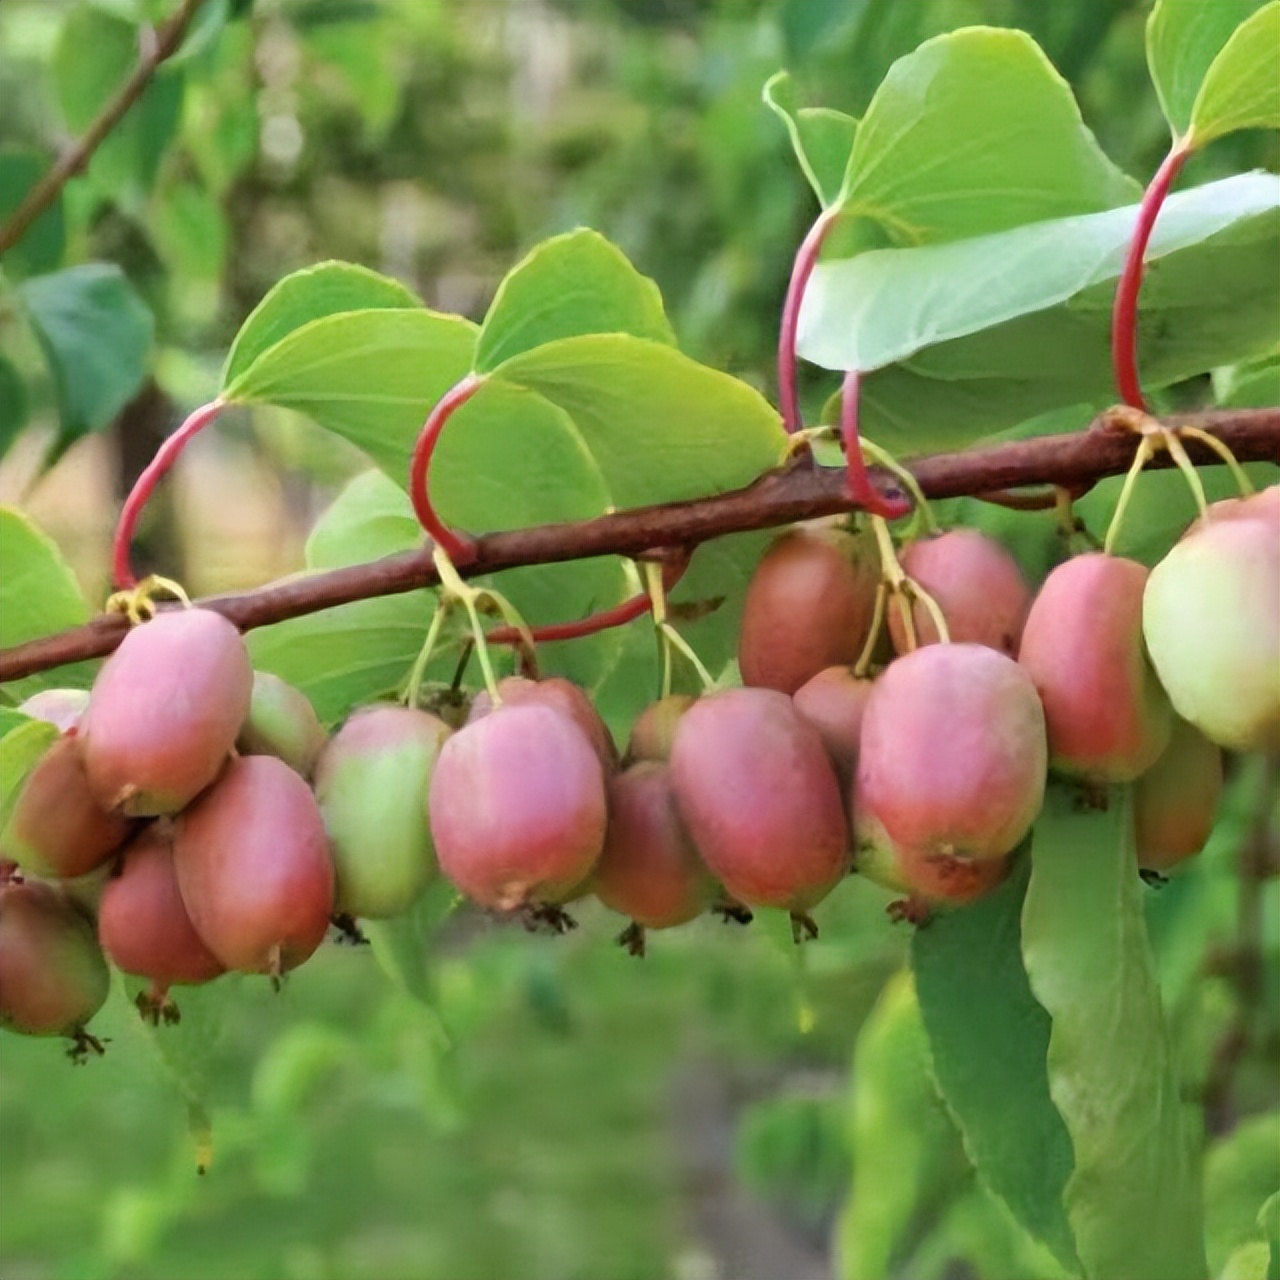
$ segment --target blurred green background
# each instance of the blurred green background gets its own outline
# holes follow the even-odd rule
[[[567,938],[531,937],[460,912],[417,949],[328,947],[275,996],[263,982],[236,978],[183,996],[183,1026],[151,1036],[118,990],[101,1022],[108,1055],[72,1069],[54,1043],[0,1040],[0,1276],[5,1280],[805,1280],[828,1276],[1024,1277],[1057,1271],[973,1179],[954,1129],[929,1088],[920,1023],[901,969],[908,938],[883,918],[886,893],[849,883],[821,909],[822,940],[796,952],[785,919],[762,918],[747,931],[708,920],[653,940],[643,963],[610,945],[619,922],[590,907]],[[266,289],[288,271],[326,257],[351,259],[406,280],[431,306],[480,318],[501,275],[539,238],[583,223],[599,229],[660,285],[684,350],[771,391],[776,319],[793,250],[815,210],[759,88],[782,65],[794,72],[803,100],[860,113],[891,62],[934,33],[982,22],[1026,28],[1067,78],[1108,154],[1145,180],[1168,144],[1143,57],[1144,3],[1123,0],[326,0],[207,0],[203,26],[129,121],[118,147],[65,191],[66,261],[116,261],[157,316],[154,371],[105,433],[67,440],[52,427],[55,391],[22,327],[0,301],[4,353],[32,379],[29,419],[0,461],[0,502],[20,502],[60,541],[93,598],[106,590],[106,543],[117,501],[185,408],[211,395],[230,338]],[[139,558],[201,592],[252,585],[297,568],[307,527],[361,460],[298,419],[266,411],[229,420],[193,450],[158,499]],[[0,8],[0,148],[44,162],[82,126],[85,86],[109,62],[106,36],[168,10],[145,0],[7,0]],[[1179,881],[1148,898],[1165,991],[1186,1044],[1188,1094],[1205,1089],[1219,1036],[1235,1015],[1236,987],[1211,962],[1236,929],[1235,859],[1265,783],[1239,770],[1211,850]],[[1235,1204],[1276,1183],[1274,1131],[1246,1119],[1275,1100],[1276,1000],[1271,999],[1227,1111],[1212,1118],[1224,1154],[1210,1161],[1210,1227],[1227,1240]],[[1232,136],[1192,163],[1189,182],[1277,160],[1274,137]],[[1279,905],[1272,880],[1260,905],[1273,996]],[[832,385],[810,373],[804,391],[816,407]]]

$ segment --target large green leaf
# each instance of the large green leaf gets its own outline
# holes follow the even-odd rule
[[[120,269],[113,264],[88,263],[26,280],[18,291],[53,374],[60,414],[60,445],[107,426],[141,385],[146,375],[154,331],[151,312]]]
[[[1191,133],[1197,146],[1236,130],[1251,128],[1280,129],[1280,0],[1273,0],[1237,28],[1210,66],[1192,110]]]
[[[224,389],[240,380],[260,355],[297,329],[315,320],[345,312],[388,309],[421,308],[421,301],[401,283],[356,264],[332,261],[311,266],[290,274],[273,286],[243,323],[229,351],[222,379]]]
[[[848,163],[846,217],[864,217],[877,224],[882,244],[911,245],[943,242],[1007,229],[1030,222],[1109,209],[1137,197],[1137,185],[1108,160],[1083,122],[1070,89],[1032,39],[1021,31],[977,27],[964,29],[931,39],[891,66],[861,121]]]
[[[1148,20],[1146,31],[1147,62],[1163,110],[1177,138],[1184,135],[1192,124],[1193,109],[1209,68],[1239,25],[1261,6],[1262,0],[1157,0]]]
[[[876,1280],[893,1275],[916,1214],[935,1209],[962,1182],[967,1171],[957,1134],[933,1087],[928,1068],[928,1044],[910,974],[903,973],[890,980],[859,1035],[851,1071],[852,1103],[849,1134],[853,1155],[852,1189],[837,1226],[838,1274],[846,1280]]]
[[[640,274],[614,245],[594,231],[582,229],[546,240],[533,249],[503,280],[491,304],[476,345],[474,368],[485,373],[520,353],[554,340],[585,334],[619,332],[674,345],[674,338],[656,284]]]
[[[1273,1110],[1244,1120],[1208,1149],[1205,1164],[1205,1195],[1208,1256],[1211,1274],[1217,1275],[1235,1249],[1253,1239],[1260,1239],[1264,1233],[1259,1230],[1258,1207],[1280,1184],[1280,1112]]]
[[[786,128],[798,163],[824,208],[842,202],[846,195],[845,180],[858,123],[857,119],[842,112],[826,108],[801,108],[796,105],[794,89],[789,75],[784,71],[776,74],[765,84],[762,95],[765,103],[782,121]]]
[[[1165,1022],[1141,904],[1142,888],[1133,851],[1130,789],[1111,788],[1103,810],[1083,805],[1076,788],[1056,784],[1049,789],[1032,850],[1032,874],[1022,914],[1022,953],[1033,993],[1053,1019],[1048,1056],[1050,1094],[1071,1135],[1075,1164],[1064,1199],[1085,1275],[1094,1280],[1190,1280],[1207,1275],[1197,1163],[1184,1121],[1173,1049]]]
[[[24,780],[28,774],[59,735],[56,726],[40,720],[29,720],[7,731],[0,740],[0,832],[6,826]]]
[[[140,28],[89,3],[74,7],[64,21],[52,59],[53,82],[70,132],[82,134],[117,93],[139,61]],[[88,177],[97,188],[135,208],[139,207],[153,186],[162,157],[180,122],[185,74],[177,67],[161,67],[123,118],[112,128],[93,155],[88,166]]]
[[[62,262],[66,238],[63,198],[60,190],[52,201],[32,223],[19,241],[3,253],[3,267],[14,280],[54,269]],[[53,162],[50,158],[33,151],[7,147],[0,149],[0,224],[4,224]]]
[[[1024,857],[1013,877],[994,894],[962,910],[942,915],[912,937],[912,955],[920,1006],[938,1086],[961,1132],[970,1161],[986,1186],[1003,1200],[1025,1231],[1044,1243],[1067,1270],[1079,1269],[1073,1237],[1063,1204],[1063,1190],[1073,1167],[1071,1140],[1050,1095],[1045,1060],[1050,1038],[1050,1017],[1033,996],[1022,962],[1020,917],[1031,864]]]

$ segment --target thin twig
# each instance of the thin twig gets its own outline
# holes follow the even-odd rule
[[[635,558],[658,546],[690,547],[730,533],[773,527],[854,510],[842,467],[815,467],[802,457],[766,474],[746,488],[707,498],[622,511],[586,520],[480,535],[475,542],[475,558],[458,571],[465,578],[516,567],[615,555]],[[1135,434],[1109,428],[1110,416],[1104,413],[1087,431],[1037,438],[952,453],[925,456],[906,464],[927,497],[937,499],[1043,484],[1075,487],[1127,471],[1140,440]],[[208,598],[196,603],[219,611],[245,631],[366,598],[403,593],[437,583],[430,545],[375,561],[280,581],[251,591]],[[0,651],[0,682],[112,652],[128,627],[123,615],[101,615],[87,624]],[[1193,425],[1216,435],[1240,460],[1280,462],[1280,412],[1279,408],[1212,411],[1166,418],[1167,426]],[[1187,449],[1196,465],[1219,465],[1217,453],[1192,438]],[[1172,464],[1164,452],[1149,464],[1154,468]],[[880,471],[877,483],[892,488],[893,476]]]
[[[83,171],[99,146],[142,95],[159,67],[177,51],[203,0],[183,0],[177,10],[158,28],[144,33],[138,62],[129,77],[80,138],[67,148],[35,186],[30,190],[6,223],[0,226],[0,254],[18,243],[31,225],[55,199],[70,178]]]

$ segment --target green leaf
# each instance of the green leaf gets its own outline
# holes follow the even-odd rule
[[[1235,29],[1209,68],[1192,109],[1191,132],[1194,145],[1198,147],[1236,130],[1252,128],[1280,129],[1280,0],[1274,0]]]
[[[63,198],[60,190],[47,208],[33,221],[21,239],[4,253],[2,260],[5,271],[14,280],[53,270],[61,263],[65,249],[66,234]],[[6,147],[0,150],[0,224],[4,224],[52,164],[52,159],[34,151]]]
[[[1214,1273],[1218,1280],[1270,1280],[1269,1267],[1269,1247],[1264,1241],[1250,1241],[1240,1246],[1232,1252],[1221,1271]]]
[[[1023,956],[1032,991],[1053,1020],[1048,1057],[1050,1094],[1070,1133],[1076,1162],[1064,1198],[1085,1274],[1093,1280],[1176,1280],[1207,1275],[1198,1173],[1183,1115],[1174,1054],[1164,1017],[1143,915],[1131,827],[1130,789],[1111,788],[1105,810],[1084,807],[1074,787],[1051,785],[1032,848],[1032,874],[1022,914]]]
[[[6,453],[29,419],[29,402],[25,383],[12,362],[0,353],[0,459]]]
[[[878,88],[860,124],[848,165],[846,217],[870,218],[893,245],[916,245],[942,242],[1004,230],[1031,222],[1105,210],[1136,198],[1138,187],[1106,157],[1083,122],[1069,87],[1031,38],[1020,31],[975,27],[936,37],[894,63]]]
[[[505,361],[544,343],[585,334],[624,333],[674,346],[675,340],[656,285],[637,271],[618,248],[594,231],[581,229],[541,242],[502,280],[489,310],[476,345],[474,368],[482,373],[494,370]]]
[[[257,358],[294,331],[315,320],[345,312],[386,309],[421,308],[421,301],[401,283],[356,264],[330,261],[299,270],[277,282],[245,320],[231,346],[223,373],[222,386],[228,389],[247,372]]]
[[[1272,1111],[1245,1119],[1207,1150],[1205,1164],[1205,1202],[1207,1249],[1211,1274],[1217,1275],[1226,1264],[1228,1256],[1239,1246],[1264,1235],[1259,1229],[1258,1207],[1280,1184],[1280,1112]]]
[[[53,83],[69,130],[74,134],[84,133],[134,70],[139,58],[139,28],[88,3],[72,9],[64,22],[52,60]],[[180,69],[161,67],[142,94],[94,152],[87,170],[93,186],[137,209],[154,185],[161,159],[178,126],[182,109],[184,78]]]
[[[1262,0],[1158,0],[1147,21],[1146,36],[1147,62],[1163,110],[1177,138],[1185,135],[1191,126],[1194,106],[1210,67],[1238,26],[1260,7]]]
[[[955,1129],[935,1092],[928,1070],[928,1042],[910,975],[903,972],[890,980],[859,1035],[853,1061],[850,1136],[853,1154],[852,1192],[837,1225],[838,1274],[846,1280],[874,1280],[898,1274],[898,1263],[913,1220],[922,1208],[933,1207],[959,1186],[968,1172]]]
[[[823,207],[827,208],[843,201],[847,193],[844,184],[858,124],[857,119],[842,112],[825,108],[797,108],[792,80],[786,71],[777,72],[766,84],[762,92],[763,101],[782,121],[788,132],[797,161]]]
[[[5,828],[25,778],[60,734],[55,726],[46,722],[27,718],[26,722],[6,731],[0,741],[0,832]]]
[[[72,570],[53,541],[18,510],[0,507],[0,562],[5,566],[0,581],[0,647],[7,648],[87,622],[91,611]],[[91,664],[81,663],[5,684],[5,692],[19,702],[35,691],[52,686],[87,687],[95,671]]]
[[[149,228],[170,272],[185,278],[180,281],[179,288],[189,288],[192,280],[217,280],[222,273],[227,247],[227,224],[218,201],[202,186],[191,182],[176,182],[156,194],[149,219]]]
[[[1020,917],[1031,865],[1025,857],[1010,880],[994,893],[963,910],[942,914],[912,938],[912,955],[920,1006],[938,1086],[961,1132],[970,1161],[986,1186],[1003,1200],[1023,1229],[1047,1246],[1067,1270],[1079,1270],[1073,1237],[1063,1204],[1063,1191],[1073,1166],[1071,1138],[1050,1096],[1045,1060],[1050,1038],[1050,1017],[1033,995],[1021,960]]]
[[[1259,1211],[1257,1223],[1265,1235],[1268,1247],[1268,1259],[1266,1273],[1266,1280],[1280,1280],[1280,1190],[1270,1196]]]
[[[20,710],[7,706],[0,706],[0,739],[12,731],[32,722],[33,718]]]
[[[154,320],[148,308],[119,268],[113,264],[89,263],[27,280],[17,290],[53,374],[60,412],[60,446],[108,425],[138,389],[145,378],[154,334]]]

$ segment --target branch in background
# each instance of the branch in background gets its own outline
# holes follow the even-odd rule
[[[68,181],[83,170],[106,137],[140,98],[159,67],[177,51],[203,0],[183,0],[178,9],[156,29],[144,29],[141,40],[142,48],[138,63],[129,77],[90,125],[84,135],[67,149],[38,183],[30,190],[7,222],[0,227],[0,253],[7,251],[20,241],[33,222],[51,204]]]
[[[586,520],[483,535],[475,540],[476,556],[458,571],[469,578],[511,568],[613,555],[637,557],[655,547],[690,547],[727,534],[777,526],[854,510],[843,467],[818,468],[808,456],[767,474],[746,488],[708,498],[618,512]],[[1049,484],[1081,493],[1105,477],[1126,472],[1140,440],[1105,413],[1085,431],[922,457],[907,464],[927,498],[943,499]],[[367,563],[288,579],[255,590],[199,600],[247,630],[362,599],[401,593],[438,583],[429,546]],[[69,663],[106,655],[118,645],[128,626],[123,614],[103,614],[85,625],[0,651],[0,683]],[[1215,434],[1242,461],[1280,461],[1280,412],[1279,408],[1215,411],[1171,416],[1163,421],[1167,427],[1195,426]],[[1220,464],[1218,454],[1189,438],[1185,448],[1196,464]],[[1167,451],[1148,464],[1155,467],[1172,465]],[[881,483],[893,487],[893,477],[882,474]]]

